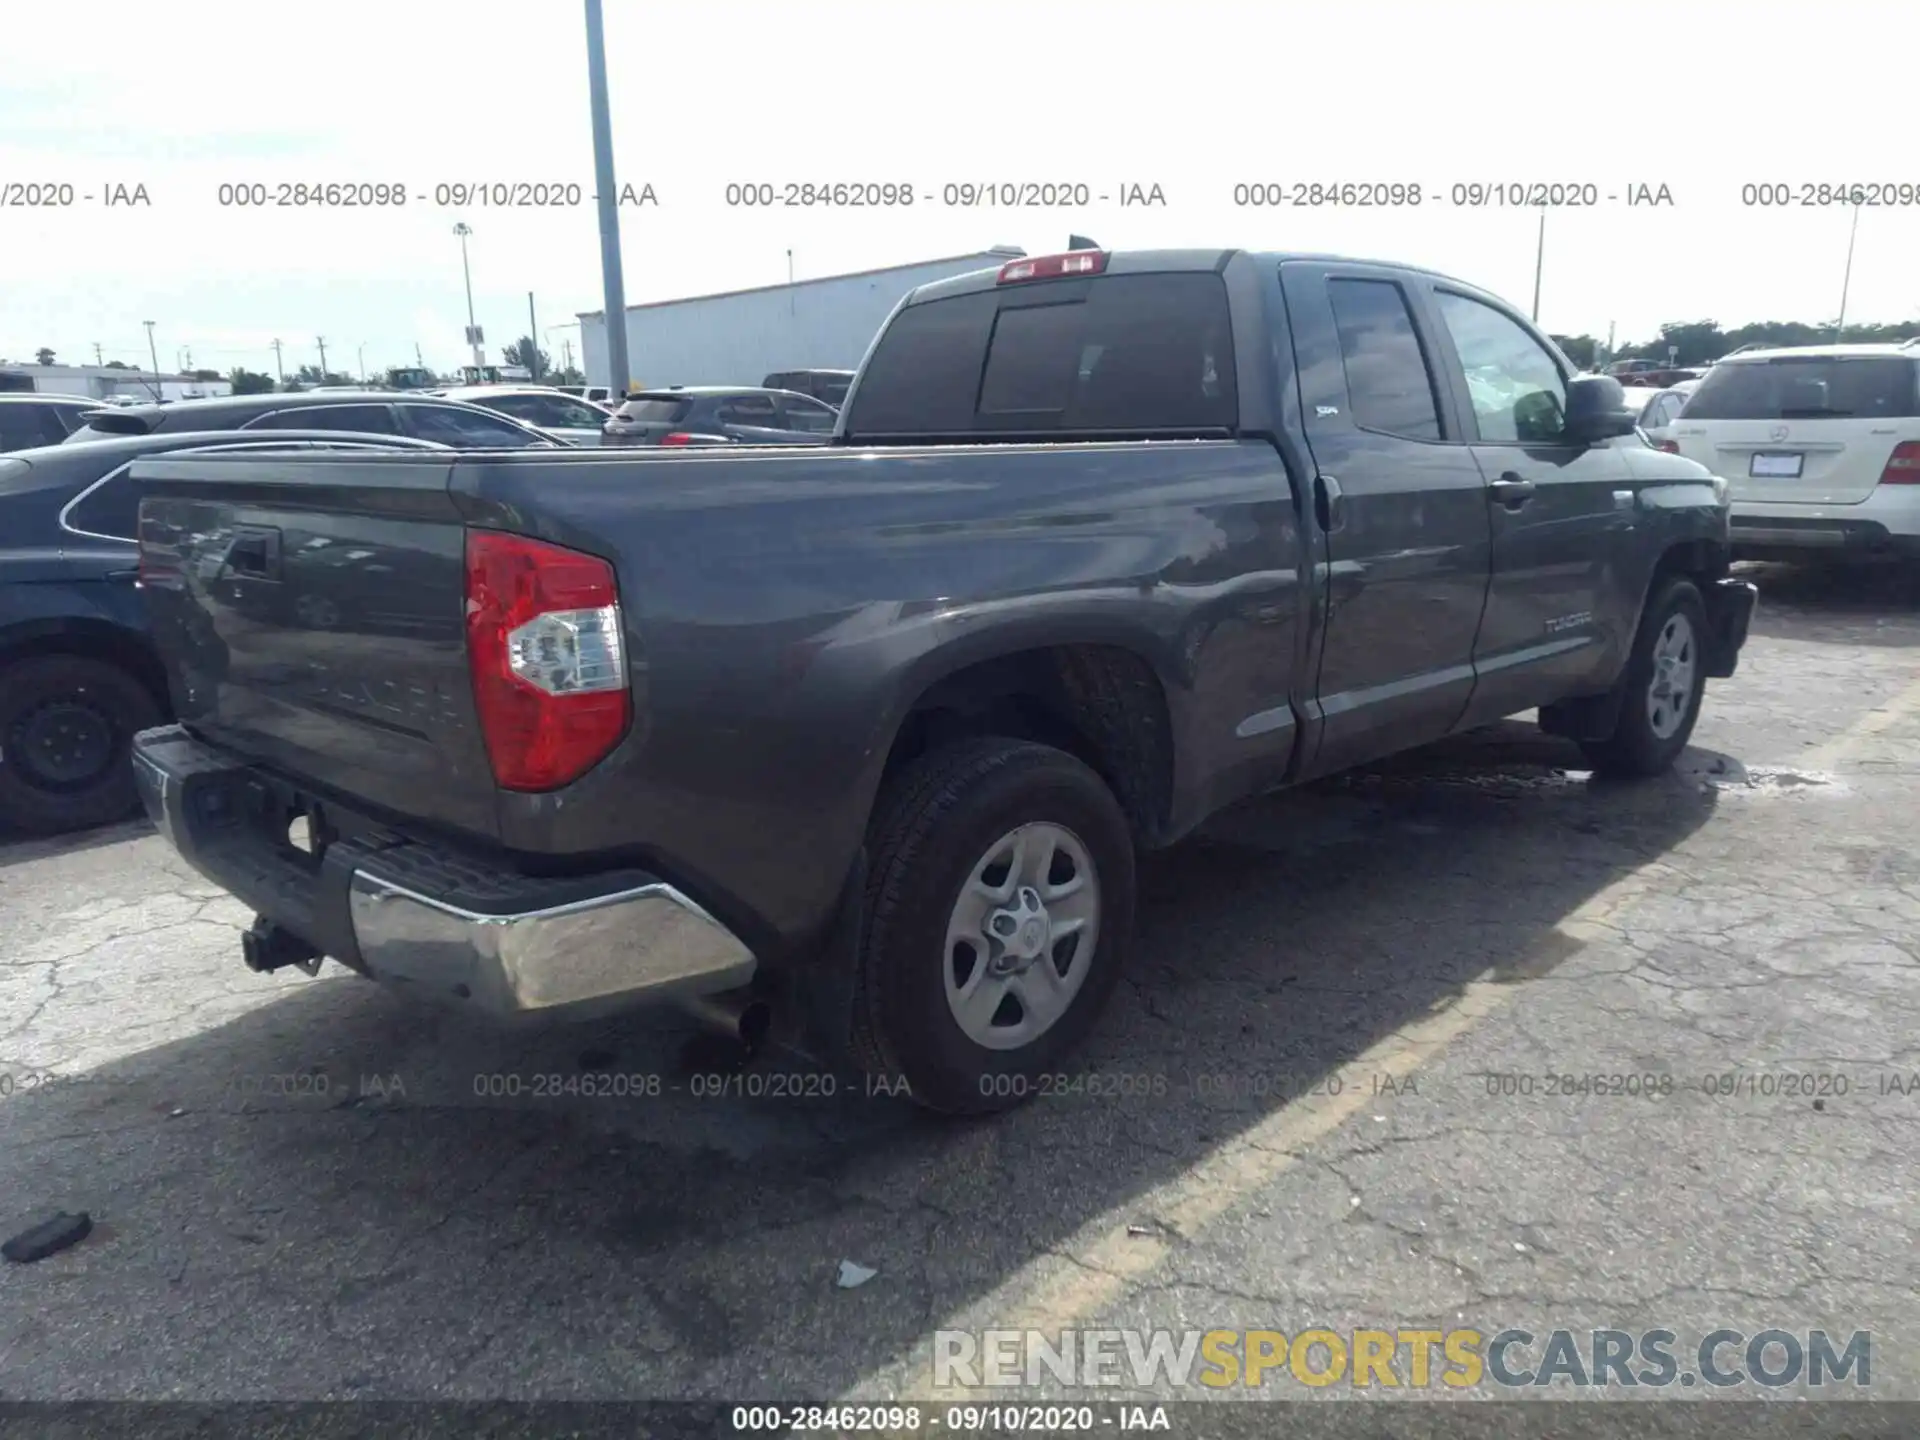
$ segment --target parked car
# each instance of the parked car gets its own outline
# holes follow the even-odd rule
[[[137,457],[184,451],[310,451],[317,448],[446,451],[447,447],[395,436],[358,438],[330,431],[295,431],[265,437],[188,431],[28,449],[0,457],[0,673],[0,831],[48,835],[125,817],[137,804],[127,757],[131,736],[168,714],[164,677],[136,588],[136,494],[129,470]]]
[[[810,396],[837,408],[843,403],[855,374],[852,370],[814,369],[773,373],[762,380],[763,388],[789,391]]]
[[[460,448],[559,447],[563,442],[512,419],[472,405],[405,392],[362,391],[343,394],[287,393],[226,397],[93,411],[66,443],[81,443],[113,436],[190,431],[319,429],[408,436]]]
[[[1903,344],[1859,344],[1746,350],[1719,360],[1689,397],[1671,432],[1679,454],[1711,468],[1731,484],[1733,540],[1739,553],[1755,557],[1920,557],[1920,339]]]
[[[1756,594],[1729,574],[1725,490],[1700,465],[1646,448],[1612,378],[1572,376],[1548,338],[1495,296],[1420,269],[1306,257],[1189,250],[1037,257],[915,289],[895,308],[850,391],[839,432],[824,449],[459,457],[144,460],[141,563],[180,724],[139,737],[137,770],[147,808],[187,860],[258,913],[242,953],[257,970],[333,957],[406,993],[486,1015],[560,1017],[673,998],[754,1034],[780,1004],[821,1057],[850,1057],[935,1110],[982,1111],[1011,1105],[1064,1063],[1115,986],[1134,917],[1136,850],[1175,842],[1224,806],[1530,710],[1610,775],[1656,775],[1687,745],[1708,679],[1734,672]],[[229,542],[230,530],[305,532],[402,558],[385,606],[407,621],[308,639],[258,614],[319,583],[290,544],[277,577],[212,587],[181,579]],[[1494,372],[1501,400],[1469,404],[1465,372]],[[287,825],[305,814],[318,858],[286,847]]]
[[[0,453],[59,443],[83,423],[82,416],[100,407],[100,401],[85,397],[29,392],[0,392]]]
[[[632,393],[604,426],[604,446],[689,446],[737,444],[824,444],[831,436],[839,415],[833,408],[808,396],[786,391],[730,387],[674,387]]]
[[[1680,453],[1672,432],[1674,423],[1682,411],[1686,400],[1700,382],[1688,379],[1668,388],[1652,391],[1640,413],[1639,422],[1642,433],[1655,448],[1673,454]]]
[[[571,385],[553,387],[563,392],[593,403],[611,407],[617,404],[619,398],[610,387],[603,386]]]
[[[550,387],[504,385],[454,388],[439,392],[447,398],[468,403],[529,425],[575,446],[598,446],[611,411]]]

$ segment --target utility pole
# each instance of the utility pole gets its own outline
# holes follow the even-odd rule
[[[280,389],[284,391],[286,386],[282,356],[282,341],[276,337],[271,344],[276,358],[276,373]]]
[[[416,361],[418,368],[425,369],[424,359],[418,342],[415,342],[414,346],[416,353]]]
[[[92,342],[92,347],[95,353],[95,359],[96,367],[102,367],[104,363],[103,361],[102,348],[99,342]]]
[[[480,337],[481,333],[476,323],[472,293],[467,240],[473,232],[465,222],[458,222],[453,231],[460,239],[468,312],[468,325],[467,338],[472,349],[473,363],[477,370],[485,365],[484,355]],[[476,373],[475,380],[477,384],[480,378]]]
[[[615,396],[624,397],[630,382],[630,374],[619,231],[605,57],[603,16],[600,0],[585,0],[585,11],[590,100],[603,276],[603,298],[609,385]]]
[[[359,380],[364,384],[368,380],[364,360],[364,344],[359,344],[356,350]]]
[[[563,339],[564,363],[564,369],[570,373],[573,369],[573,365],[570,336]]]
[[[323,385],[327,383],[328,375],[324,337],[316,335],[316,343],[318,347],[320,360],[319,369],[319,383]]]
[[[1850,281],[1860,210],[1859,197],[1855,196],[1840,305],[1839,316],[1835,329],[1834,340],[1836,344],[1842,342]]]
[[[191,354],[191,346],[185,347],[185,362],[183,369],[190,372],[194,369]]]
[[[159,377],[159,369],[157,359],[157,350],[155,342],[155,321],[145,320],[143,324],[147,330],[153,378],[149,385],[158,401],[162,396],[158,385]]]
[[[528,341],[531,353],[528,357],[528,368],[535,382],[541,379],[540,350],[538,341],[539,333],[535,316],[534,293],[531,289],[528,293],[529,313],[529,334]]]
[[[1536,271],[1531,319],[1538,324],[1541,286],[1544,260],[1544,238],[1546,210],[1543,206],[1540,212],[1536,259]]]

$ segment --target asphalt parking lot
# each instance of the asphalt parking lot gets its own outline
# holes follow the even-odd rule
[[[1760,616],[1737,678],[1717,684],[1680,772],[1642,787],[1595,786],[1570,748],[1517,723],[1223,817],[1203,838],[1148,861],[1134,968],[1086,1057],[1091,1077],[990,1122],[940,1123],[885,1095],[804,1093],[804,1067],[774,1058],[719,1086],[693,1078],[710,1057],[678,1016],[513,1039],[408,1009],[338,968],[257,978],[240,966],[237,905],[184,870],[145,825],[0,851],[0,1230],[55,1209],[91,1212],[93,1234],[44,1262],[0,1267],[0,1399],[800,1398],[930,1396],[933,1331],[992,1327],[1399,1328],[1872,1331],[1874,1398],[1920,1398],[1920,802],[1920,585],[1914,577],[1765,568]],[[605,1096],[532,1093],[585,1072]],[[1631,1088],[1561,1085],[1561,1076],[1644,1077]],[[875,1272],[854,1289],[835,1283],[843,1259]]]

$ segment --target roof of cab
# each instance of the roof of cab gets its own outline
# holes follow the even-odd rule
[[[1108,260],[1102,275],[1223,270],[1229,263],[1242,258],[1262,264],[1312,262],[1374,267],[1418,274],[1482,294],[1489,292],[1455,277],[1405,262],[1314,252],[1281,252],[1209,248],[1107,251]],[[904,303],[913,304],[995,289],[1001,267],[978,270],[923,285],[910,292]],[[1016,257],[1030,260],[1044,257]],[[1028,283],[1052,283],[1046,280]]]

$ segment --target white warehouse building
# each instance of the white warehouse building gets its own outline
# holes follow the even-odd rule
[[[791,370],[856,368],[882,324],[902,297],[917,286],[973,271],[1000,266],[1025,252],[1015,247],[999,247],[972,254],[772,286],[626,307],[630,386],[758,385],[771,373]],[[588,384],[609,385],[604,311],[580,313],[583,366]]]

